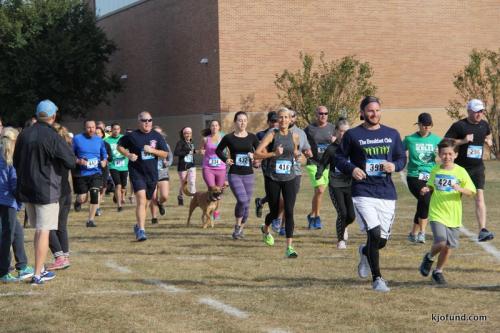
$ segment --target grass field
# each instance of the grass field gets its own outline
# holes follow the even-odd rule
[[[497,254],[497,258],[462,233],[460,248],[453,253],[445,273],[449,286],[443,289],[432,286],[430,278],[421,278],[418,269],[423,253],[430,247],[430,240],[424,245],[409,244],[406,239],[414,212],[415,202],[397,174],[394,178],[398,189],[397,216],[391,240],[381,254],[381,270],[392,290],[387,295],[372,292],[370,280],[362,280],[357,277],[358,245],[366,240],[355,225],[349,229],[348,250],[335,249],[334,210],[328,197],[324,197],[322,213],[324,230],[310,231],[306,229],[305,217],[310,206],[311,186],[305,178],[295,207],[296,225],[295,247],[300,256],[295,260],[284,259],[284,239],[277,237],[274,248],[264,246],[258,227],[262,221],[252,213],[244,240],[232,241],[234,196],[228,192],[224,199],[221,216],[214,229],[204,230],[199,227],[200,210],[195,211],[192,227],[186,227],[187,207],[176,207],[177,177],[174,171],[167,213],[157,225],[147,224],[148,242],[136,243],[131,227],[135,223],[134,208],[129,204],[122,213],[117,213],[109,196],[103,206],[104,215],[96,219],[97,228],[85,229],[85,212],[71,213],[69,225],[72,267],[58,273],[56,279],[36,288],[24,283],[0,285],[0,332],[414,332],[441,332],[500,331],[500,212],[500,162],[487,162],[486,198],[490,229],[496,232],[497,238],[488,244]],[[476,235],[477,230],[472,199],[466,198],[464,202],[464,226]],[[483,321],[437,321],[433,315],[486,315]],[[27,228],[25,238],[30,260],[33,264],[33,230]],[[263,194],[262,178],[259,171],[256,195]],[[198,188],[205,188],[199,173]]]

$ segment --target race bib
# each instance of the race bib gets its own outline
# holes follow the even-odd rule
[[[114,160],[114,165],[117,167],[124,167],[126,162],[127,161],[123,158],[119,159]]]
[[[454,176],[448,175],[437,174],[435,178],[434,184],[436,189],[440,191],[450,192],[453,191],[453,185],[456,184],[456,179]]]
[[[210,167],[219,167],[221,165],[222,161],[217,157],[211,157],[213,158],[209,158],[208,163]]]
[[[291,174],[291,169],[293,165],[293,164],[291,161],[287,160],[276,160],[275,173],[278,174],[282,174],[287,175]]]
[[[317,146],[318,154],[323,154],[326,150],[328,146],[328,144],[318,144]]]
[[[430,175],[428,172],[420,172],[418,176],[419,181],[420,180],[427,181],[429,179]]]
[[[141,152],[141,156],[142,160],[148,160],[153,159],[156,157],[153,154],[145,152],[143,149]]]
[[[245,167],[249,167],[250,165],[250,159],[248,155],[249,154],[236,154],[236,157],[235,162],[236,166]]]
[[[187,163],[193,163],[193,155],[191,154],[184,156],[184,162]]]
[[[378,159],[367,159],[366,162],[366,173],[368,176],[383,177],[385,176],[382,163],[386,163],[386,160]]]
[[[91,159],[87,160],[87,163],[86,168],[89,169],[93,169],[98,167],[98,162],[99,162],[97,158],[93,158],[95,159]]]
[[[469,158],[476,159],[480,159],[482,158],[483,148],[482,146],[469,145],[467,149],[467,157]]]

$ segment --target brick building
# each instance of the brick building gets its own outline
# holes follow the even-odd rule
[[[373,81],[378,87],[378,95],[383,101],[384,123],[397,127],[403,135],[412,132],[418,113],[425,111],[435,115],[435,133],[442,135],[451,122],[444,109],[450,99],[456,96],[452,85],[453,75],[467,63],[469,52],[474,48],[498,49],[500,37],[498,22],[500,11],[500,1],[426,0],[417,1],[393,0],[386,1],[368,0],[362,2],[343,0],[138,0],[93,0],[93,4],[99,16],[98,23],[117,44],[119,48],[112,60],[111,69],[123,77],[126,89],[113,100],[111,106],[101,105],[95,112],[96,117],[111,120],[117,119],[129,126],[134,125],[136,114],[141,110],[150,110],[156,121],[172,134],[185,125],[192,125],[196,134],[210,118],[223,119],[227,131],[231,123],[233,114],[241,108],[241,99],[254,95],[255,111],[262,111],[265,105],[278,104],[274,82],[275,74],[287,69],[297,69],[300,65],[298,54],[302,51],[318,55],[323,50],[328,60],[354,54],[371,64],[375,72]],[[265,114],[257,112],[251,119],[252,128],[261,127]]]

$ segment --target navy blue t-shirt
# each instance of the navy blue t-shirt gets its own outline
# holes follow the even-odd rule
[[[166,142],[162,135],[153,130],[148,133],[145,133],[139,130],[136,130],[125,135],[118,141],[118,145],[128,149],[130,153],[132,153],[138,156],[137,160],[133,162],[129,160],[129,171],[138,172],[144,176],[149,181],[158,181],[158,159],[156,155],[144,152],[144,146],[148,145],[157,150],[168,151]]]
[[[363,170],[367,175],[366,179],[359,181],[353,179],[352,186],[352,196],[368,197],[392,200],[396,200],[397,196],[395,188],[391,178],[391,174],[383,171],[381,164],[385,161],[394,163],[396,172],[402,171],[406,164],[406,156],[400,136],[397,130],[383,125],[381,125],[379,129],[373,130],[366,129],[362,124],[347,131],[342,138],[341,144],[335,156],[337,167],[341,172],[348,175],[352,175],[352,171],[357,167]]]

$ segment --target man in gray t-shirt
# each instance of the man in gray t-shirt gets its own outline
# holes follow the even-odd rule
[[[307,217],[309,229],[321,229],[320,208],[323,194],[328,184],[328,176],[329,170],[325,169],[322,177],[318,180],[316,180],[315,176],[317,169],[317,165],[329,144],[335,141],[335,128],[333,124],[327,122],[328,118],[328,109],[324,106],[319,106],[316,110],[316,122],[308,126],[305,130],[306,135],[312,151],[312,157],[308,159],[307,164],[305,169],[309,176],[312,185],[314,189],[314,195],[312,201],[312,208],[310,213]]]

